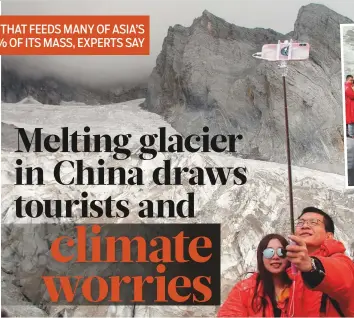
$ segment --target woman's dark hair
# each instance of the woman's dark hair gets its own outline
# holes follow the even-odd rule
[[[263,261],[263,252],[267,247],[269,243],[272,239],[278,239],[284,248],[289,244],[287,240],[282,236],[278,234],[269,234],[264,237],[260,242],[257,249],[257,260],[258,274],[256,280],[256,285],[255,290],[252,301],[252,306],[254,311],[258,312],[263,309],[263,317],[265,317],[265,309],[267,305],[266,297],[268,296],[274,308],[276,306],[275,291],[272,275],[265,267]],[[282,274],[282,277],[285,284],[291,284],[291,280],[285,270]],[[259,291],[259,287],[262,282],[262,287]],[[256,299],[257,301],[257,307],[256,304]],[[261,300],[259,303],[259,299]]]

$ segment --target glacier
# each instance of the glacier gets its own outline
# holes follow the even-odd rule
[[[114,317],[170,317],[191,316],[198,317],[215,316],[218,308],[214,306],[58,306],[43,305],[40,309],[31,303],[38,295],[33,283],[41,277],[38,268],[45,268],[40,252],[45,239],[39,234],[24,233],[18,236],[11,235],[12,225],[30,222],[93,222],[78,218],[50,220],[42,218],[34,219],[16,219],[13,200],[21,195],[28,200],[36,198],[47,199],[61,198],[72,199],[80,197],[82,191],[87,191],[92,199],[101,199],[110,196],[117,200],[124,198],[132,202],[128,218],[113,220],[121,223],[144,223],[134,212],[143,194],[145,200],[167,199],[184,200],[189,192],[195,192],[195,219],[174,218],[152,219],[157,223],[189,222],[198,223],[221,223],[221,300],[224,301],[234,284],[249,271],[254,271],[256,263],[256,248],[259,241],[266,233],[277,232],[284,235],[290,235],[287,166],[279,163],[238,158],[229,154],[207,153],[159,153],[155,159],[150,161],[142,160],[138,157],[139,135],[157,133],[159,127],[166,127],[167,134],[179,134],[159,115],[140,108],[143,99],[108,105],[82,105],[67,103],[63,105],[44,105],[30,98],[20,104],[2,103],[2,223],[6,225],[8,230],[2,233],[2,282],[3,306],[11,313],[19,316]],[[16,153],[17,137],[16,127],[23,127],[30,133],[37,127],[43,128],[43,134],[59,134],[61,127],[82,131],[84,126],[90,126],[92,132],[102,134],[132,134],[130,145],[132,156],[118,164],[127,168],[134,166],[142,168],[147,177],[156,168],[163,165],[164,160],[171,160],[172,166],[181,167],[247,167],[247,183],[241,186],[233,184],[196,186],[184,183],[180,186],[158,186],[148,179],[144,185],[104,186],[95,185],[83,186],[63,186],[54,181],[52,169],[56,163],[62,160],[84,160],[86,164],[97,165],[98,159],[103,159],[108,167],[118,165],[109,153],[27,153]],[[347,248],[348,255],[354,257],[354,190],[345,190],[345,176],[301,167],[293,166],[294,209],[297,216],[305,206],[318,206],[333,216],[336,228],[336,238],[343,241]],[[16,161],[21,158],[24,166],[39,166],[43,168],[46,186],[14,185]],[[6,305],[11,299],[18,299],[18,306]],[[73,173],[70,169],[65,177],[71,178]]]

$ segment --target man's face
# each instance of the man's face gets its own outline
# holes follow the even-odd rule
[[[300,237],[304,239],[306,245],[314,247],[319,247],[322,245],[326,238],[328,238],[330,234],[326,232],[325,228],[324,219],[322,215],[315,213],[310,212],[304,214],[297,220],[296,225],[295,234]]]
[[[353,85],[353,77],[349,77],[347,80],[348,83],[352,83]]]

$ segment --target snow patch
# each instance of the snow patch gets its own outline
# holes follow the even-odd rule
[[[17,103],[16,104],[16,105],[20,104],[29,105],[33,104],[36,105],[41,104],[42,106],[42,103],[41,103],[35,99],[31,96],[29,96],[25,98]]]

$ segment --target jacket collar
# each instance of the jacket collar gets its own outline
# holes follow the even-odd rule
[[[313,254],[312,252],[311,256],[322,256],[326,257],[339,253],[344,254],[346,250],[345,247],[343,243],[337,240],[333,239],[326,239],[319,249],[317,249]]]
[[[345,85],[346,89],[347,87],[351,87],[354,85],[352,83],[348,82],[346,82]]]

